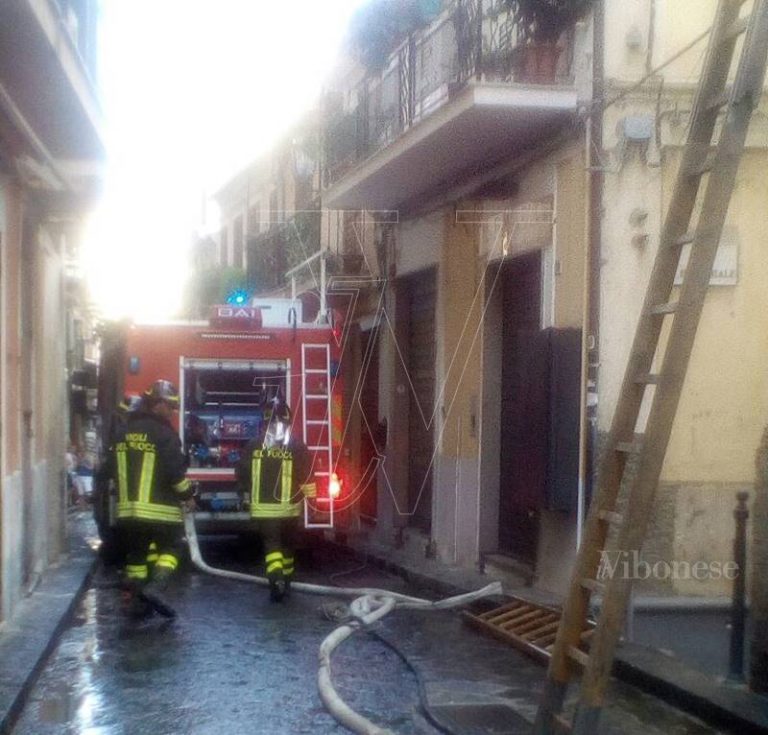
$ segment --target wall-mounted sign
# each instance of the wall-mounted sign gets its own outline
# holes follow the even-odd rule
[[[713,286],[731,286],[738,284],[738,260],[739,238],[738,229],[734,226],[726,225],[723,230],[715,259],[709,284]],[[682,285],[683,276],[689,260],[691,244],[684,247],[675,277],[674,285]]]

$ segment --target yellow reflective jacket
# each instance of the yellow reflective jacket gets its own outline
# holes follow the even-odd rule
[[[238,479],[242,487],[250,492],[250,514],[252,518],[280,518],[295,517],[301,515],[301,503],[304,493],[311,489],[314,480],[310,477],[311,467],[311,459],[307,449],[301,442],[292,439],[288,445],[269,448],[264,447],[261,439],[250,442],[246,447],[236,470]]]
[[[191,483],[185,477],[186,461],[182,452],[179,436],[170,424],[158,416],[147,413],[140,413],[131,417],[125,426],[119,430],[109,454],[107,472],[116,482],[118,490],[117,515],[118,520],[136,519],[156,522],[181,523],[183,517],[178,503],[192,495]]]

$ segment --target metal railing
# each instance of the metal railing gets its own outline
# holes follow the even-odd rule
[[[465,86],[468,80],[508,83],[542,83],[542,79],[531,80],[519,22],[505,0],[455,0],[432,24],[407,36],[389,56],[380,72],[368,74],[357,90],[357,104],[353,110],[335,117],[326,125],[324,180],[326,186],[343,176],[351,166],[391,143],[412,126],[434,112]],[[571,81],[571,34],[560,43],[555,82]]]
[[[318,208],[299,211],[284,222],[272,224],[269,230],[258,234],[250,234],[247,239],[247,276],[249,284],[259,293],[271,290],[283,286],[285,272],[303,262],[320,249],[322,211]]]

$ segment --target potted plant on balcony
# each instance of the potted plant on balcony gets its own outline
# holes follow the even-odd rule
[[[562,33],[584,15],[592,4],[592,0],[507,0],[507,4],[513,13],[518,26],[519,39],[518,66],[518,75],[527,82],[550,84],[555,81],[558,58],[561,50],[557,43]]]

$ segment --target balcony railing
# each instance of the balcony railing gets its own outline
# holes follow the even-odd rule
[[[256,293],[263,293],[285,286],[285,272],[304,261],[320,248],[321,213],[319,209],[309,210],[299,212],[284,223],[273,224],[268,231],[247,237],[247,280]]]
[[[453,97],[472,79],[482,82],[544,84],[572,82],[572,31],[564,33],[556,47],[550,47],[550,57],[545,70],[528,52],[533,48],[522,43],[522,28],[505,0],[456,0],[431,25],[408,36],[388,58],[381,71],[367,76],[356,91],[357,104],[354,109],[331,119],[326,127],[324,181],[325,186],[333,184],[354,164],[388,145],[415,124],[431,114]]]

